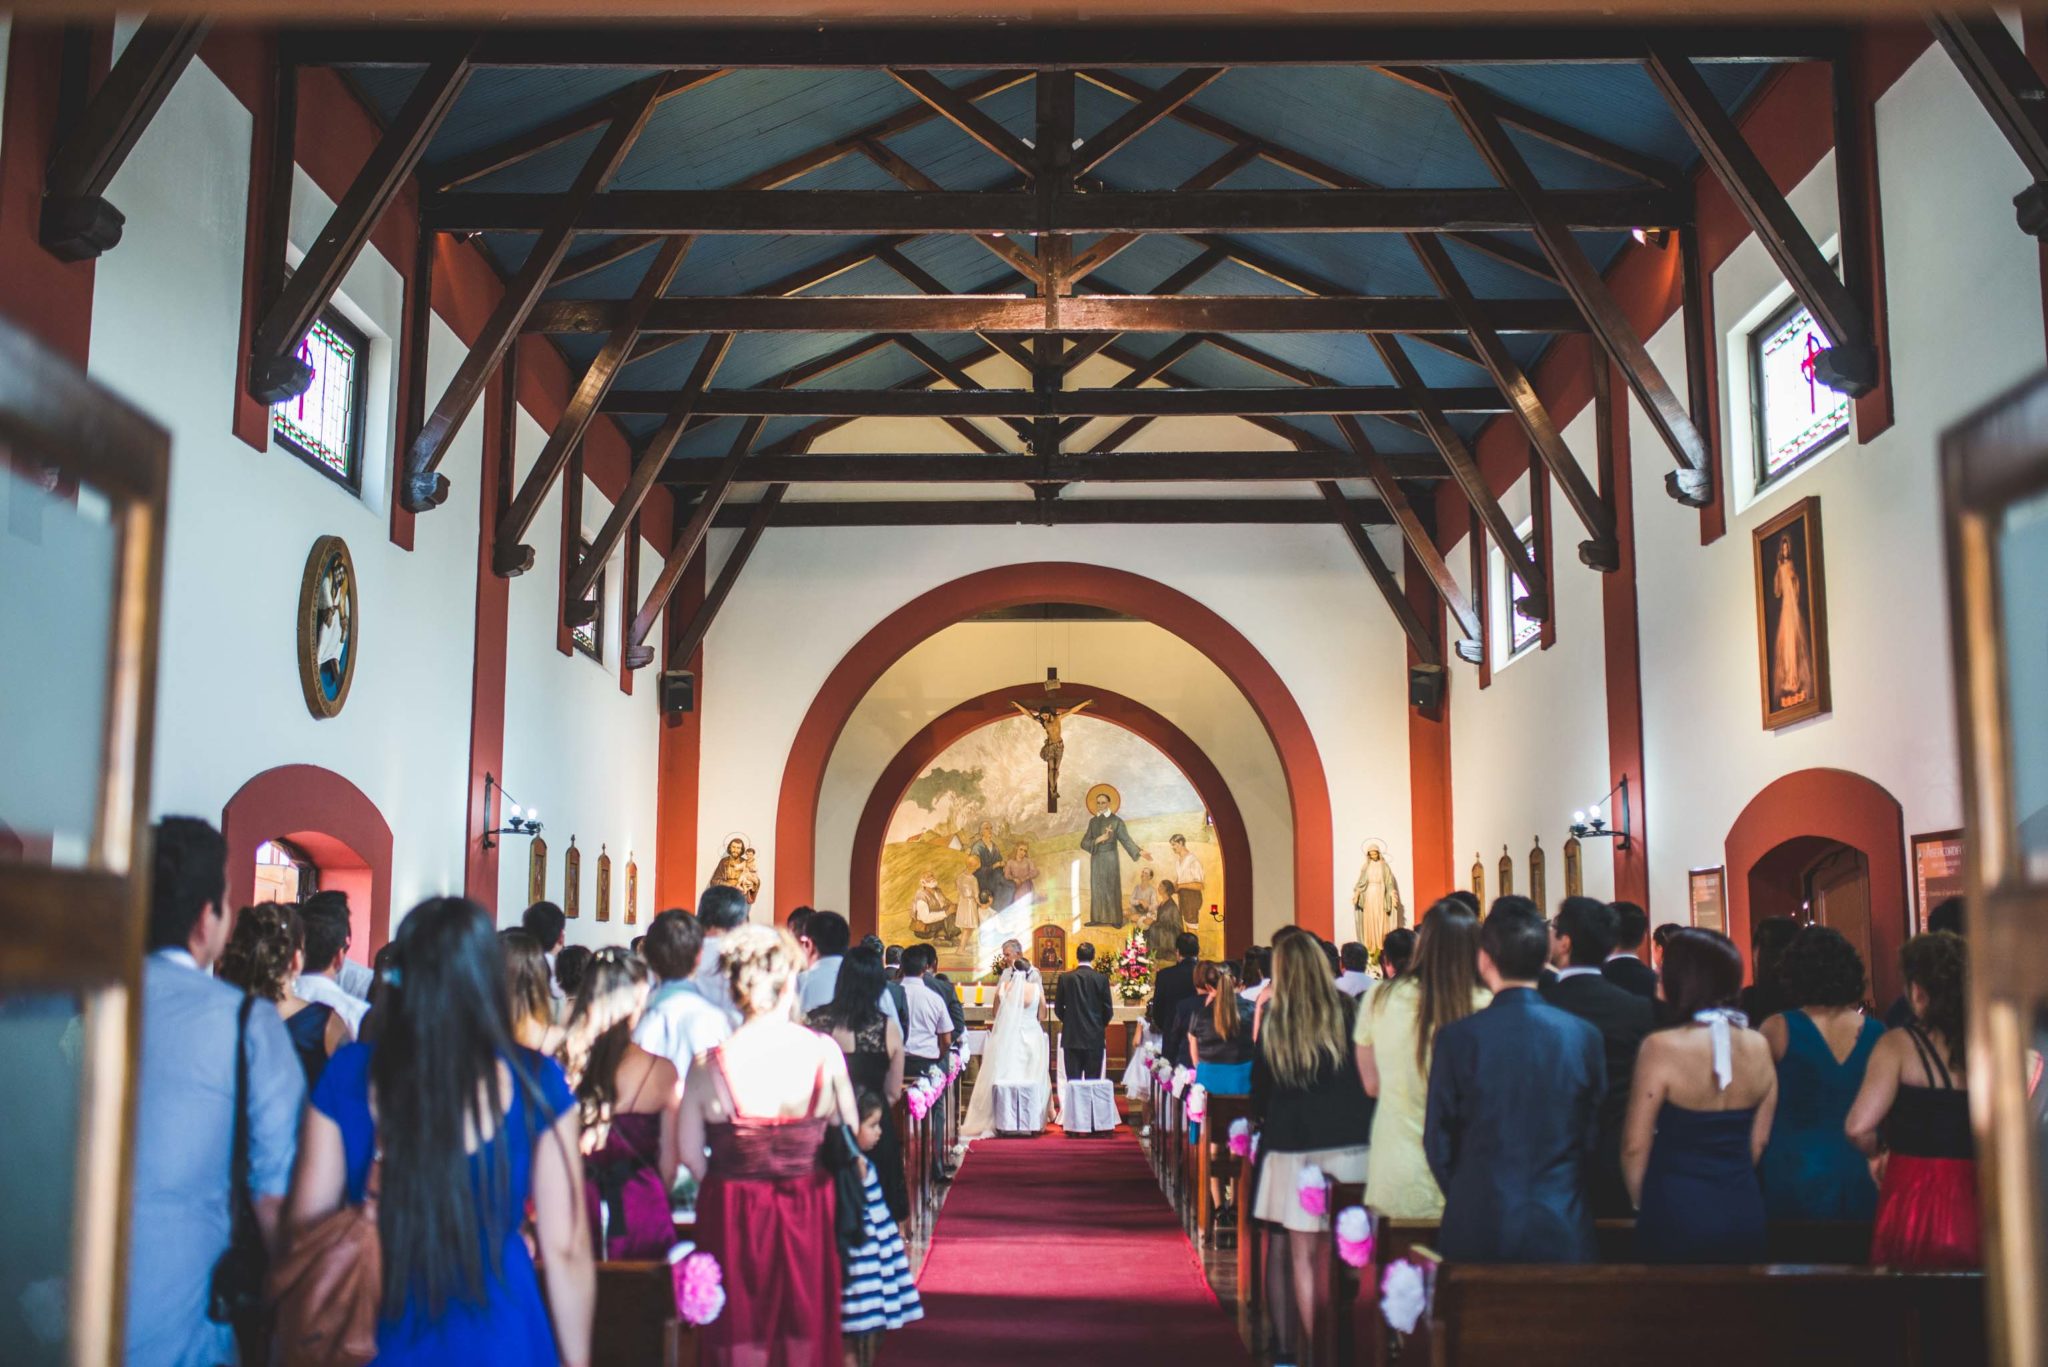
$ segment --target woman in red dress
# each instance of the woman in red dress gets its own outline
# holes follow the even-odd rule
[[[840,1261],[835,1240],[835,1186],[819,1159],[825,1132],[832,1122],[854,1123],[853,1097],[842,1054],[832,1040],[794,1023],[801,950],[787,933],[767,926],[746,926],[728,934],[722,942],[721,969],[744,1024],[688,1072],[680,1120],[682,1161],[702,1182],[697,1208],[697,1241],[720,1261],[727,1301],[723,1312],[701,1332],[701,1358],[706,1367],[841,1367]]]
[[[1874,1264],[1899,1268],[1975,1268],[1982,1262],[1974,1143],[1965,1088],[1965,943],[1953,933],[1937,932],[1913,937],[1900,953],[1914,1020],[1888,1033],[1872,1048],[1863,1084],[1844,1125],[1848,1138],[1881,1165],[1871,1260]]]

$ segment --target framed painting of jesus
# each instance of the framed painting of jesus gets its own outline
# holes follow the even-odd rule
[[[1772,731],[1831,711],[1820,509],[1818,498],[1809,497],[1753,529],[1763,728]]]

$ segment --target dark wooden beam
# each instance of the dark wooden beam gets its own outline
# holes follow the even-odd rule
[[[1852,295],[1779,190],[1776,183],[1690,60],[1653,42],[1646,68],[1742,215],[1831,344],[1815,361],[1815,377],[1830,387],[1853,396],[1867,393],[1877,382],[1877,354],[1870,332],[1870,310]]]
[[[1211,248],[1176,270],[1150,292],[1157,297],[1182,294],[1230,259],[1227,252],[1220,248]],[[1118,334],[1097,334],[1079,340],[1060,358],[1063,369],[1069,371],[1115,344]],[[1068,279],[1072,279],[1072,266],[1070,261]]]
[[[211,23],[206,18],[145,16],[74,126],[66,133],[47,166],[38,237],[45,249],[64,261],[90,260],[117,245],[125,219],[103,194],[197,51]]]
[[[1935,13],[1928,20],[1935,37],[2022,163],[2032,184],[2014,198],[2020,227],[2031,235],[2048,242],[2048,86],[2001,19],[1989,11],[1975,14]]]
[[[1057,196],[1048,201],[1023,191],[767,190],[634,190],[603,195],[587,209],[580,226],[590,232],[774,235],[942,234],[1164,232],[1414,232],[1531,231],[1536,210],[1500,189],[1456,189],[1117,191]],[[1682,195],[1653,188],[1538,191],[1543,212],[1568,228],[1615,231],[1639,227],[1684,227],[1688,217]],[[428,197],[423,212],[428,227],[455,232],[533,232],[543,228],[560,196],[548,192],[505,193],[457,191]]]
[[[1515,603],[1525,615],[1543,621],[1550,616],[1550,596],[1545,576],[1499,503],[1464,438],[1430,400],[1418,373],[1397,339],[1374,336],[1372,340],[1382,360],[1400,387],[1407,390],[1417,415],[1471,507],[1498,542],[1510,572],[1525,592]]]
[[[1107,67],[1273,66],[1633,63],[1640,60],[1644,25],[1588,20],[1563,23],[1499,23],[1390,22],[1368,14],[1362,18],[1269,23],[1120,20],[976,25],[822,21],[638,25],[590,22],[493,27],[478,59],[487,66],[840,69],[853,68],[1060,70]],[[1826,59],[1839,43],[1839,28],[1810,24],[1661,24],[1656,31],[1697,60],[1760,62]],[[440,28],[368,26],[302,30],[300,60],[337,65],[417,65]]]
[[[958,91],[927,71],[890,65],[887,72],[914,95],[976,142],[1026,175],[1034,175],[1036,158],[1031,146],[1005,128]]]
[[[1142,99],[1081,145],[1073,154],[1074,174],[1086,174],[1145,131],[1167,117],[1222,76],[1226,67],[1190,68],[1182,72]]]
[[[698,553],[735,483],[764,420],[750,418],[735,437],[718,472],[706,486],[649,593],[629,624],[624,644],[624,661],[627,667],[636,669],[652,662],[654,651],[646,643],[660,613],[668,602],[692,558]]]
[[[879,139],[864,139],[858,146],[862,154],[908,189],[923,192],[942,192],[944,188]],[[1038,280],[1042,273],[1036,258],[1005,235],[976,235],[971,239],[1010,266],[1028,280]]]
[[[1084,295],[1050,301],[1056,324],[1047,326],[1048,302],[1011,295],[924,296],[692,297],[658,300],[643,330],[654,333],[743,332],[978,332],[982,333],[1205,332],[1364,332],[1449,333],[1463,325],[1447,301],[1433,297],[1134,296]],[[1585,332],[1585,318],[1566,300],[1486,300],[1486,316],[1497,332]],[[617,301],[569,300],[540,304],[529,313],[528,330],[557,333],[610,332],[622,308]]]
[[[1496,108],[1503,123],[1582,158],[1660,186],[1676,186],[1681,179],[1678,168],[1655,157],[1645,154],[1494,94]],[[1452,97],[1441,73],[1425,67],[1381,67],[1376,68],[1378,74],[1449,103]]]
[[[1241,142],[1234,145],[1215,160],[1180,185],[1180,190],[1197,190],[1213,188],[1258,157],[1258,145],[1251,142]],[[1143,235],[1134,233],[1118,233],[1105,236],[1074,256],[1068,277],[1070,284],[1080,281],[1140,240]]]
[[[1659,370],[1633,326],[1568,227],[1550,208],[1541,185],[1495,115],[1491,94],[1461,77],[1443,76],[1454,97],[1452,106],[1471,140],[1497,176],[1531,210],[1539,243],[1605,350],[1623,372],[1642,407],[1680,467],[1667,476],[1667,490],[1679,501],[1698,507],[1711,497],[1711,451],[1688,411]]]
[[[1190,451],[1168,452],[1064,453],[1047,463],[1031,453],[897,454],[893,453],[753,455],[742,469],[742,481],[798,484],[893,483],[1185,483],[1371,479],[1376,468],[1399,480],[1432,480],[1447,477],[1447,469],[1434,457],[1381,457],[1377,464],[1338,451]],[[660,477],[664,483],[685,485],[707,483],[720,461],[711,457],[671,458]]]
[[[617,172],[652,113],[665,79],[657,76],[627,89],[614,98],[614,119],[592,149],[568,191],[558,197],[537,241],[505,286],[500,299],[407,452],[402,500],[415,512],[438,505],[446,496],[447,480],[434,471],[506,350],[513,344],[565,255],[579,218]],[[645,318],[655,301],[626,300],[619,323]]]
[[[1599,496],[1566,443],[1534,385],[1499,335],[1487,325],[1480,307],[1444,245],[1434,237],[1416,234],[1407,239],[1440,291],[1466,319],[1473,344],[1500,391],[1506,397],[1532,445],[1590,536],[1579,547],[1580,561],[1605,573],[1619,569],[1619,548],[1615,538],[1613,514]]]
[[[422,180],[436,191],[450,190],[492,174],[607,125],[612,119],[613,95],[608,95],[493,144],[427,167]],[[666,78],[657,97],[657,105],[706,85],[731,73],[722,69],[676,71]]]
[[[979,391],[980,387],[964,368],[951,361],[912,334],[894,334],[890,341],[935,376],[952,384],[961,392]],[[1002,450],[1001,445],[980,428],[961,415],[948,415],[945,421],[984,453],[994,453]],[[1029,440],[1029,425],[1011,420],[1010,425],[1021,438]],[[907,395],[911,391],[882,391],[892,396]]]
[[[567,256],[554,273],[550,284],[557,287],[602,271],[667,239],[657,235],[620,235],[605,240],[599,245]]]
[[[493,551],[493,571],[503,577],[523,574],[534,562],[533,548],[520,544],[547,493],[581,442],[632,352],[647,310],[666,290],[679,269],[693,239],[665,238],[659,253],[648,266],[620,320],[581,377],[540,454],[501,521]]]
[[[1318,489],[1336,517],[1372,581],[1379,590],[1423,665],[1441,667],[1442,658],[1434,635],[1409,602],[1398,579],[1379,554],[1351,502],[1335,481],[1318,482]]]
[[[1332,525],[1339,519],[1323,500],[1239,498],[1118,499],[1090,497],[1021,500],[784,502],[769,525],[790,528],[1059,525]],[[743,527],[751,517],[750,504],[728,504],[713,524],[720,527]],[[1386,519],[1372,504],[1354,509],[1360,519],[1373,525]]]
[[[667,667],[671,669],[685,668],[704,640],[787,492],[787,485],[775,484],[768,487],[751,506],[747,524],[710,585],[696,613],[677,639],[669,654]]]
[[[1448,568],[1428,529],[1401,487],[1393,462],[1374,447],[1355,418],[1343,415],[1336,423],[1354,455],[1362,462],[1388,516],[1403,533],[1403,537],[1465,640],[1457,648],[1460,657],[1473,662],[1478,658],[1483,627],[1471,601]]]
[[[970,387],[917,392],[894,389],[713,389],[702,396],[695,409],[704,416],[841,416],[859,418],[1213,417],[1259,414],[1285,416],[1348,413],[1378,415],[1416,412],[1416,393],[1399,387],[1142,388],[1120,382],[1108,388],[1034,390]],[[1436,411],[1495,414],[1510,411],[1510,405],[1492,387],[1422,390]],[[669,391],[613,391],[603,402],[601,412],[644,414],[666,412],[673,397]],[[973,383],[960,368],[933,355],[942,365],[931,369],[952,384]],[[1191,343],[1156,367],[1161,370],[1184,357]]]
[[[353,265],[379,219],[416,168],[429,142],[455,103],[475,67],[470,60],[476,40],[473,35],[448,47],[432,62],[374,148],[298,266],[266,308],[252,335],[247,392],[269,406],[303,393],[311,380],[310,367],[296,355],[307,333]]]

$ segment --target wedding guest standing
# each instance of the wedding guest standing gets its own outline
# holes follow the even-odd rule
[[[218,977],[274,1004],[290,1036],[309,1087],[316,1084],[330,1054],[351,1039],[347,1021],[330,1006],[303,1001],[291,989],[303,965],[302,932],[299,915],[293,904],[272,902],[245,908],[235,918],[234,930],[215,970]]]
[[[1339,953],[1341,970],[1336,980],[1339,991],[1354,998],[1361,997],[1373,987],[1375,981],[1369,972],[1370,954],[1363,942],[1352,941],[1341,946]]]
[[[900,1229],[885,1200],[878,1168],[888,1161],[877,1152],[889,1107],[877,1092],[859,1088],[856,1105],[860,1123],[855,1135],[861,1154],[863,1194],[863,1239],[846,1253],[841,1304],[842,1326],[848,1357],[855,1367],[872,1367],[884,1331],[895,1330],[923,1318],[923,1308]]]
[[[1779,976],[1780,959],[1800,927],[1800,923],[1791,916],[1773,916],[1761,919],[1752,930],[1752,983],[1741,992],[1739,1007],[1753,1026],[1760,1026],[1764,1020],[1782,1010],[1786,1004]]]
[[[538,940],[524,929],[508,929],[499,933],[513,1038],[522,1047],[553,1057],[559,1057],[565,1031],[555,1020],[556,1001],[551,986],[551,969]]]
[[[840,1048],[794,1021],[801,952],[791,936],[768,927],[748,925],[726,933],[720,950],[730,995],[744,1021],[729,1039],[710,1050],[685,1084],[681,1122],[683,1163],[702,1183],[697,1209],[697,1241],[720,1260],[727,1299],[723,1312],[700,1332],[700,1360],[708,1367],[841,1367],[841,1271],[835,1233],[836,1192],[819,1159],[828,1123],[856,1123],[851,1089]]]
[[[1735,1008],[1743,973],[1740,953],[1726,935],[1687,927],[1670,938],[1658,989],[1680,1024],[1646,1039],[1638,1059],[1624,1142],[1624,1173],[1637,1207],[1636,1248],[1643,1262],[1742,1263],[1764,1260],[1765,1214],[1757,1167],[1771,1129],[1777,1078],[1767,1044]]]
[[[1250,1093],[1253,1053],[1251,1005],[1241,998],[1230,965],[1205,962],[1198,966],[1197,987],[1207,1004],[1191,1017],[1188,1031],[1189,1051],[1197,1083],[1210,1096],[1244,1096]],[[1211,1207],[1216,1230],[1234,1230],[1235,1209],[1225,1201],[1224,1165],[1217,1163],[1211,1168],[1217,1175],[1211,1177]],[[1189,1122],[1190,1143],[1201,1142],[1202,1127],[1199,1122]],[[1219,1143],[1213,1132],[1207,1142]]]
[[[853,1088],[880,1096],[891,1107],[902,1095],[905,1087],[906,1051],[904,1032],[880,1010],[873,990],[887,978],[880,956],[866,946],[849,951],[841,968],[832,1002],[807,1014],[807,1024],[839,1044]],[[862,1145],[873,1154],[888,1207],[896,1221],[908,1219],[909,1203],[900,1136],[886,1111],[874,1142]],[[927,1010],[920,1002],[918,1014],[912,1017],[928,1028],[936,1007]],[[907,985],[922,998],[930,996],[913,975]],[[915,967],[919,960],[913,955],[906,958]]]
[[[1478,975],[1479,920],[1463,903],[1446,898],[1432,906],[1422,920],[1409,969],[1362,1002],[1353,1037],[1365,1091],[1376,1097],[1365,1200],[1372,1208],[1396,1219],[1438,1220],[1445,1202],[1423,1151],[1425,1108],[1431,1052],[1438,1029],[1484,1008],[1492,998]]]
[[[1601,973],[1611,982],[1647,1000],[1655,998],[1657,972],[1642,959],[1646,936],[1649,932],[1648,915],[1640,905],[1625,900],[1608,904],[1615,920],[1615,946],[1601,966]]]
[[[1599,1103],[1605,1091],[1604,1047],[1598,1031],[1587,1022],[1542,1001],[1535,988],[1550,947],[1549,928],[1533,903],[1516,895],[1498,899],[1480,927],[1479,974],[1494,995],[1488,1007],[1437,1029],[1429,1074],[1423,1149],[1445,1198],[1439,1250],[1453,1261],[1522,1263],[1594,1261],[1596,1254],[1587,1186],[1589,1166],[1597,1143]]]
[[[1251,1082],[1251,1111],[1258,1128],[1260,1156],[1253,1212],[1258,1220],[1285,1229],[1294,1305],[1291,1324],[1279,1315],[1282,1345],[1304,1350],[1319,1314],[1323,1262],[1327,1255],[1329,1215],[1310,1213],[1299,1200],[1300,1180],[1314,1166],[1331,1182],[1362,1183],[1365,1179],[1374,1105],[1365,1092],[1350,1048],[1347,1010],[1316,939],[1304,934],[1277,939],[1273,949],[1274,976],[1255,1050]]]
[[[1600,1133],[1589,1190],[1595,1218],[1626,1218],[1634,1209],[1621,1176],[1621,1138],[1638,1050],[1653,1026],[1652,1003],[1605,976],[1602,967],[1614,945],[1618,921],[1612,906],[1585,897],[1566,897],[1553,924],[1555,978],[1540,990],[1546,1001],[1587,1021],[1602,1033],[1608,1085],[1600,1107]]]
[[[1982,1260],[1974,1142],[1965,1087],[1966,958],[1963,939],[1949,932],[1932,932],[1911,938],[1901,951],[1901,965],[1914,1018],[1907,1026],[1887,1033],[1872,1050],[1862,1086],[1846,1122],[1846,1135],[1865,1155],[1882,1156],[1871,1259],[1874,1264],[1902,1268],[1978,1267]]]
[[[1777,1105],[1761,1171],[1767,1217],[1773,1221],[1814,1220],[1869,1221],[1875,1212],[1876,1192],[1865,1157],[1850,1142],[1844,1130],[1848,1112],[1862,1086],[1869,1058],[1885,1030],[1862,1010],[1867,978],[1859,954],[1837,930],[1816,925],[1802,928],[1785,951],[1778,970],[1790,1006],[1762,1023],[1761,1031],[1776,1061],[1778,1085]]]
[[[650,925],[642,954],[659,982],[650,993],[632,1038],[644,1050],[668,1060],[675,1068],[680,1079],[686,1079],[697,1057],[729,1035],[733,1026],[725,1009],[705,996],[697,970],[704,942],[700,921],[688,911],[673,908],[660,913]]]
[[[612,946],[596,952],[582,974],[567,1024],[564,1051],[567,1073],[581,1116],[589,1225],[607,1259],[659,1259],[675,1242],[669,1197],[679,1162],[677,1127],[681,1082],[674,1064],[633,1042],[648,996],[651,975],[646,964],[627,950]]]
[[[585,1219],[578,1108],[558,1064],[516,1044],[508,1025],[503,951],[484,909],[464,898],[424,902],[404,918],[396,940],[395,968],[386,970],[377,1043],[347,1045],[330,1060],[305,1122],[288,1210],[290,1236],[298,1239],[346,1203],[358,1205],[374,1194],[382,1260],[383,1293],[377,1335],[378,1367],[459,1363],[581,1366],[589,1362],[595,1283],[592,1246]],[[521,1228],[531,1202],[539,1257],[549,1270],[544,1293]]]

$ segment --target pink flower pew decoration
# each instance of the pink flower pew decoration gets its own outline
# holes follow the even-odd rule
[[[716,1320],[726,1304],[721,1267],[712,1254],[686,1242],[675,1246],[669,1254],[679,1313],[682,1319],[694,1326],[704,1326]]]
[[[1208,1095],[1206,1089],[1197,1083],[1188,1089],[1185,1104],[1185,1112],[1189,1121],[1199,1124],[1205,1119]]]
[[[1228,1133],[1228,1150],[1234,1156],[1242,1159],[1251,1157],[1253,1149],[1249,1121],[1240,1117],[1231,1123]]]
[[[1368,1211],[1362,1206],[1351,1206],[1338,1214],[1335,1224],[1335,1240],[1339,1257],[1352,1268],[1365,1268],[1372,1263],[1374,1246],[1371,1219]]]
[[[1303,1168],[1297,1179],[1297,1199],[1302,1210],[1311,1216],[1320,1217],[1328,1214],[1329,1202],[1328,1179],[1323,1170],[1315,1164],[1310,1164]]]
[[[1176,1066],[1171,1073],[1170,1088],[1172,1095],[1177,1098],[1183,1097],[1193,1080],[1193,1072],[1184,1066]]]
[[[1391,1328],[1404,1335],[1413,1333],[1428,1304],[1428,1290],[1423,1269],[1411,1260],[1401,1259],[1390,1264],[1383,1277],[1381,1304],[1382,1314]]]

